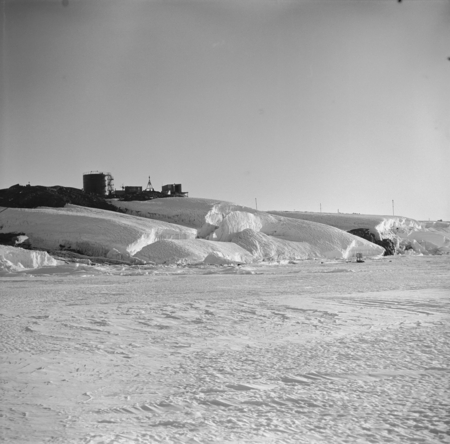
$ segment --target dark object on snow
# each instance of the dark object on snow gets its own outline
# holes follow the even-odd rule
[[[361,263],[363,263],[364,262],[362,253],[356,253],[356,262]]]
[[[3,245],[19,247],[26,249],[30,249],[31,245],[27,236],[23,233],[12,232],[10,233],[0,233],[0,245]]]
[[[89,194],[81,190],[74,188],[58,186],[47,187],[43,186],[28,186],[14,185],[7,189],[0,190],[0,206],[12,208],[35,208],[43,206],[50,207],[63,207],[67,204],[70,204],[118,212],[118,209],[100,196]]]
[[[380,246],[382,246],[385,250],[384,256],[394,255],[396,251],[395,247],[395,243],[389,239],[377,240],[374,234],[369,231],[371,230],[364,228],[359,228],[357,229],[353,229],[347,232],[349,233],[362,238]]]
[[[396,253],[396,247],[395,242],[390,239],[382,239],[384,240],[376,241],[376,243],[386,249],[384,256],[393,255]]]
[[[360,228],[356,229],[353,229],[347,232],[349,233],[362,238],[369,241],[373,243],[376,243],[376,238],[374,234],[368,229],[364,228]]]

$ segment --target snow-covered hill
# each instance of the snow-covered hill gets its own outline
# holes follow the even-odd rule
[[[199,198],[189,198],[176,197],[172,198],[155,199],[148,201],[128,201],[110,200],[111,203],[125,213],[141,217],[163,221],[197,229],[199,238],[206,238],[214,231],[226,215],[234,211],[242,211],[252,213],[257,211],[250,208],[223,201]]]
[[[128,213],[143,217],[169,221],[173,223],[192,227],[197,229],[198,237],[216,241],[229,242],[238,241],[240,245],[261,260],[297,259],[318,258],[350,258],[361,252],[364,256],[375,257],[382,255],[384,251],[381,247],[333,227],[321,224],[274,215],[226,202],[203,199],[189,198],[172,198],[170,199],[158,199],[142,202],[128,202],[112,201],[112,203]],[[250,230],[244,234],[238,235],[245,230]]]
[[[446,254],[450,253],[450,222],[440,221],[418,221],[407,217],[395,216],[385,216],[337,213],[317,213],[301,212],[279,211],[269,211],[268,214],[279,215],[299,220],[312,221],[332,226],[345,231],[361,228],[367,229],[374,235],[377,240],[388,239],[395,241],[398,247],[398,252],[413,251],[420,254]]]
[[[399,234],[406,235],[413,231],[419,230],[423,228],[422,224],[414,219],[398,216],[367,215],[338,213],[320,213],[289,211],[270,211],[267,213],[297,219],[321,223],[335,227],[345,231],[362,228],[368,229],[375,236],[377,240],[389,238],[394,238]]]
[[[422,230],[412,231],[406,235],[404,234],[400,234],[400,245],[412,249],[418,253],[425,254],[450,254],[450,222],[439,221],[429,222],[422,222]]]
[[[109,257],[115,259],[128,259],[145,246],[162,239],[191,239],[196,237],[196,230],[164,222],[134,217],[123,214],[97,209],[69,205],[63,208],[50,208],[42,207],[34,209],[24,209],[10,208],[0,214],[0,220],[1,232],[22,232],[27,235],[33,248],[45,250],[71,250],[89,256]]]
[[[280,212],[267,213],[231,203],[206,199],[186,198],[169,198],[142,202],[112,202],[127,214],[70,205],[63,208],[6,209],[0,213],[0,233],[25,233],[28,237],[32,248],[51,252],[66,250],[84,255],[133,262],[151,262],[170,264],[225,263],[248,263],[260,261],[281,261],[313,259],[353,259],[359,252],[365,257],[380,257],[384,252],[382,247],[351,234],[333,225],[346,229],[367,228],[379,238],[388,237],[396,239],[400,250],[425,254],[442,254],[450,252],[450,222],[419,222],[408,218],[377,216]],[[301,219],[306,214],[322,223]],[[33,269],[35,262],[30,258],[28,262]],[[8,260],[3,254],[3,265]]]

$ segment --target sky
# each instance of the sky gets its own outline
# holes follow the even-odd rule
[[[422,220],[450,219],[450,0],[359,0],[355,1],[241,0],[0,0],[1,15],[0,128],[0,189],[19,184],[82,187],[83,173],[94,171],[111,172],[117,190],[124,185],[146,187],[149,175],[156,190],[169,183],[180,183],[190,196],[225,200],[263,210],[315,211],[389,215],[393,213]]]

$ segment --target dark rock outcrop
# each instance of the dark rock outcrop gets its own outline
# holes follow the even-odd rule
[[[384,255],[386,256],[390,255],[394,255],[396,252],[396,246],[395,242],[390,239],[382,239],[384,240],[376,241],[376,243],[386,249],[384,250],[386,251]]]
[[[19,247],[26,249],[30,249],[31,245],[28,238],[24,233],[11,232],[9,233],[0,233],[0,245],[3,245]]]
[[[356,229],[353,229],[347,232],[349,233],[362,238],[369,241],[373,243],[377,243],[375,235],[368,229],[366,228],[360,228]]]
[[[396,246],[395,242],[390,239],[377,240],[375,235],[367,228],[357,228],[359,229],[354,229],[347,231],[349,233],[362,238],[378,245],[384,248],[385,250],[384,256],[394,255],[396,251]]]
[[[86,193],[80,189],[58,186],[47,187],[43,186],[27,186],[15,185],[7,189],[0,190],[0,206],[14,208],[35,208],[43,206],[50,207],[63,207],[67,204],[72,204],[86,207],[95,208],[117,212],[117,208],[106,201],[103,197]]]

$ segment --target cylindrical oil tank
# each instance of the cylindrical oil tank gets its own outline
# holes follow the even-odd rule
[[[83,176],[83,189],[86,193],[95,194],[103,196],[106,195],[106,186],[107,188],[106,179],[106,174],[99,172],[93,172],[91,173],[85,173]]]
[[[182,184],[175,184],[174,186],[175,190],[173,191],[176,193],[180,193],[181,195],[182,191]]]

